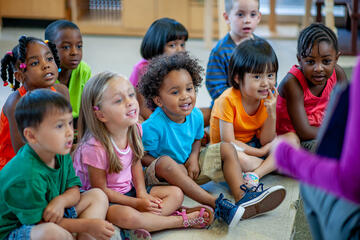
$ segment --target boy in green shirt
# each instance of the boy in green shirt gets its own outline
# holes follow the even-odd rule
[[[72,233],[78,233],[78,238],[95,239],[109,239],[114,233],[113,225],[104,220],[108,209],[108,200],[106,196],[101,190],[97,189],[79,194],[80,180],[75,174],[69,152],[71,148],[73,139],[72,110],[68,101],[58,93],[43,89],[39,89],[27,93],[19,102],[16,107],[15,116],[19,132],[26,143],[17,154],[0,172],[0,181],[2,185],[0,191],[0,239],[44,239],[51,236],[55,239],[73,239]]]

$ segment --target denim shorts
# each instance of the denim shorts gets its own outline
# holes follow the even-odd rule
[[[5,239],[10,240],[30,240],[31,238],[31,232],[32,228],[36,225],[22,225],[22,226],[13,230]],[[64,212],[64,218],[77,218],[77,213],[75,207],[70,207],[72,208],[66,208]]]
[[[250,140],[250,141],[246,143],[248,145],[255,148],[261,148],[262,146],[259,139],[255,136]],[[266,159],[267,155],[263,156],[258,158],[260,158],[264,160]]]

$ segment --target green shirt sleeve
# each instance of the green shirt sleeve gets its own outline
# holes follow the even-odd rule
[[[35,224],[41,221],[43,212],[46,207],[48,203],[46,199],[47,186],[43,181],[39,181],[36,179],[29,179],[15,182],[7,188],[4,192],[4,203],[17,217],[21,223],[26,225]]]

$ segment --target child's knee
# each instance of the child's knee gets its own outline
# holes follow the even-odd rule
[[[178,187],[174,186],[169,186],[169,195],[170,195],[178,200],[182,202],[184,197],[183,191]]]
[[[220,150],[221,158],[223,161],[230,160],[235,160],[237,156],[235,147],[230,143],[224,142],[223,141],[220,145]]]
[[[73,239],[72,234],[63,228],[58,225],[54,223],[45,223],[38,225],[32,229],[31,234],[31,239],[54,240],[56,240]]]
[[[292,142],[293,143],[297,145],[300,145],[300,140],[296,133],[292,132],[289,132],[283,135],[280,136],[283,137],[287,139],[287,140]]]
[[[92,203],[99,203],[104,204],[102,203],[108,204],[108,198],[106,194],[99,188],[93,188],[89,190],[88,193]]]
[[[157,161],[155,167],[155,171],[157,174],[160,173],[170,173],[174,172],[177,167],[178,167],[177,164],[171,157],[167,156],[161,156]]]

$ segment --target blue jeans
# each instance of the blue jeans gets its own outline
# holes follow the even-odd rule
[[[300,188],[304,203],[304,208],[305,214],[309,223],[310,229],[314,240],[327,240],[354,239],[360,240],[360,206],[346,200],[334,196],[320,189],[308,185],[302,184]]]

